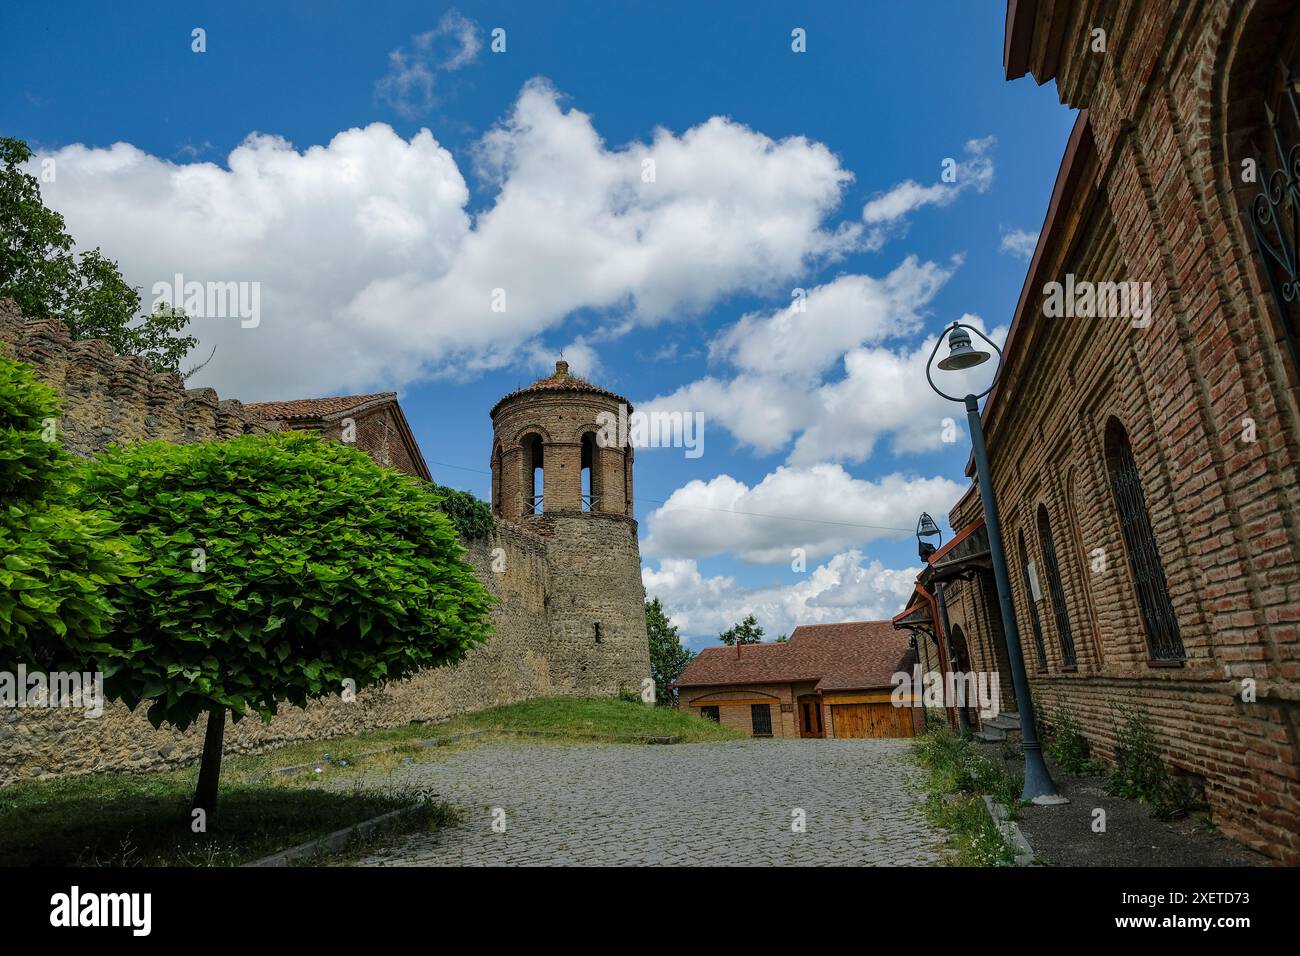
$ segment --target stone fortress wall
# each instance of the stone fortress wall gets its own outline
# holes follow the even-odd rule
[[[492,612],[493,635],[457,666],[426,671],[410,679],[360,691],[350,703],[335,695],[301,709],[288,705],[267,725],[254,716],[226,726],[226,753],[248,753],[281,744],[439,720],[480,709],[550,695],[611,695],[635,687],[650,675],[635,521],[570,512],[535,516],[526,526],[499,517],[493,535],[469,544],[467,558],[498,602]],[[11,301],[0,301],[0,350],[31,365],[64,398],[59,430],[72,453],[88,457],[114,442],[160,439],[183,443],[277,430],[277,422],[262,422],[236,400],[220,400],[212,389],[187,389],[176,375],[156,373],[142,359],[117,355],[102,341],[71,342],[65,325],[55,321],[26,322]],[[125,769],[144,770],[181,766],[197,759],[203,742],[203,721],[183,733],[150,726],[143,705],[135,712],[111,703],[97,720],[74,709],[0,711],[0,785],[45,775]]]

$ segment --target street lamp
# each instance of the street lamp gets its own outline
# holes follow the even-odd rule
[[[996,384],[1002,368],[1002,352],[995,343],[974,326],[955,321],[948,329],[949,355],[938,363],[940,370],[951,371],[969,369],[984,363],[992,356],[990,352],[972,347],[969,330],[975,332],[998,356],[993,380],[983,392],[960,397],[946,393],[935,385],[930,369],[943,338],[937,341],[926,364],[927,381],[936,394],[950,401],[964,402],[967,414],[1000,610],[1014,687],[1019,706],[1025,767],[1022,799],[1038,804],[1068,803],[1068,799],[1060,795],[1043,759],[1012,601],[1009,579],[978,403]]]
[[[942,531],[927,512],[923,512],[919,518],[916,533],[919,557],[924,561],[928,561],[942,543]],[[936,580],[934,588],[940,619],[937,623],[940,638],[945,642],[948,650],[949,670],[956,677],[958,673],[956,653],[947,611],[943,581]],[[971,729],[965,708],[960,700],[954,702],[957,714],[959,732],[966,733]],[[924,539],[928,537],[937,537],[937,544],[932,544]],[[959,685],[954,679],[954,691]]]

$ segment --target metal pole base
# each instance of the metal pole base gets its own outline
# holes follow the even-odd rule
[[[1049,806],[1067,804],[1071,802],[1068,798],[1063,796],[1059,794],[1044,795],[1033,798],[1030,802],[1035,805],[1044,806]]]
[[[1025,773],[1021,799],[1036,805],[1045,806],[1068,804],[1069,800],[1058,792],[1042,756],[1041,747],[1036,744],[1021,744],[1025,760]]]

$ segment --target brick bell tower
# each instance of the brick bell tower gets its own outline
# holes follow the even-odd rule
[[[500,520],[538,534],[547,544],[546,604],[552,648],[549,656],[552,676],[574,693],[598,695],[639,688],[650,675],[637,525],[633,515],[633,449],[626,439],[626,429],[610,428],[608,422],[626,422],[632,408],[626,399],[571,374],[567,362],[557,361],[555,373],[501,398],[490,411],[494,436],[491,456],[492,510]]]

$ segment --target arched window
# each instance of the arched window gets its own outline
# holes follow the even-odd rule
[[[502,509],[503,455],[501,447],[497,445],[494,450],[492,461],[491,477],[492,485],[492,503],[494,512],[499,515],[505,514]]]
[[[1095,613],[1091,598],[1087,564],[1083,564],[1085,552],[1080,528],[1078,509],[1072,505],[1066,509],[1066,514],[1070,539],[1069,543],[1073,558],[1073,566],[1078,575],[1076,579],[1080,582],[1081,595],[1094,662],[1099,668],[1103,663],[1103,656],[1098,637]],[[1068,473],[1065,485],[1065,501],[1072,503],[1079,502],[1078,484],[1075,470],[1071,468]]]
[[[1048,513],[1045,505],[1040,504],[1037,514],[1037,524],[1044,565],[1044,572],[1054,616],[1061,652],[1063,668],[1074,669],[1077,665],[1075,647],[1066,604],[1064,590],[1060,575]]]
[[[623,452],[624,476],[623,475],[624,490],[625,514],[630,517],[634,514],[633,501],[632,470],[633,466],[633,451],[630,443],[624,447]]]
[[[1023,531],[1018,534],[1019,548],[1019,555],[1024,584],[1024,590],[1029,608],[1038,661],[1040,669],[1046,669],[1047,663],[1044,640],[1038,614],[1033,574],[1026,547]]]
[[[1128,436],[1118,421],[1112,419],[1108,425],[1105,438],[1107,467],[1129,565],[1139,604],[1152,660],[1161,662],[1182,662],[1186,657],[1149,515],[1138,469]]]
[[[541,436],[536,434],[529,434],[521,441],[523,474],[522,489],[522,515],[527,516],[543,513],[544,471],[543,442]]]
[[[1258,60],[1258,66],[1237,68],[1254,71],[1253,77],[1234,75],[1231,86],[1241,105],[1232,110],[1239,123],[1248,116],[1254,128],[1235,137],[1242,145],[1243,158],[1250,158],[1257,164],[1246,201],[1250,231],[1266,285],[1272,299],[1281,341],[1290,360],[1292,375],[1300,382],[1300,311],[1296,304],[1296,292],[1300,285],[1300,253],[1296,241],[1296,227],[1300,212],[1300,175],[1294,162],[1300,140],[1300,42],[1300,16],[1289,10],[1290,23],[1275,22],[1267,36],[1257,26],[1259,57],[1241,58],[1247,61]],[[1263,45],[1270,42],[1277,45],[1271,56]]]
[[[600,501],[601,495],[600,482],[599,456],[595,433],[589,432],[582,435],[581,444],[581,507],[583,511],[592,512],[600,510]]]

